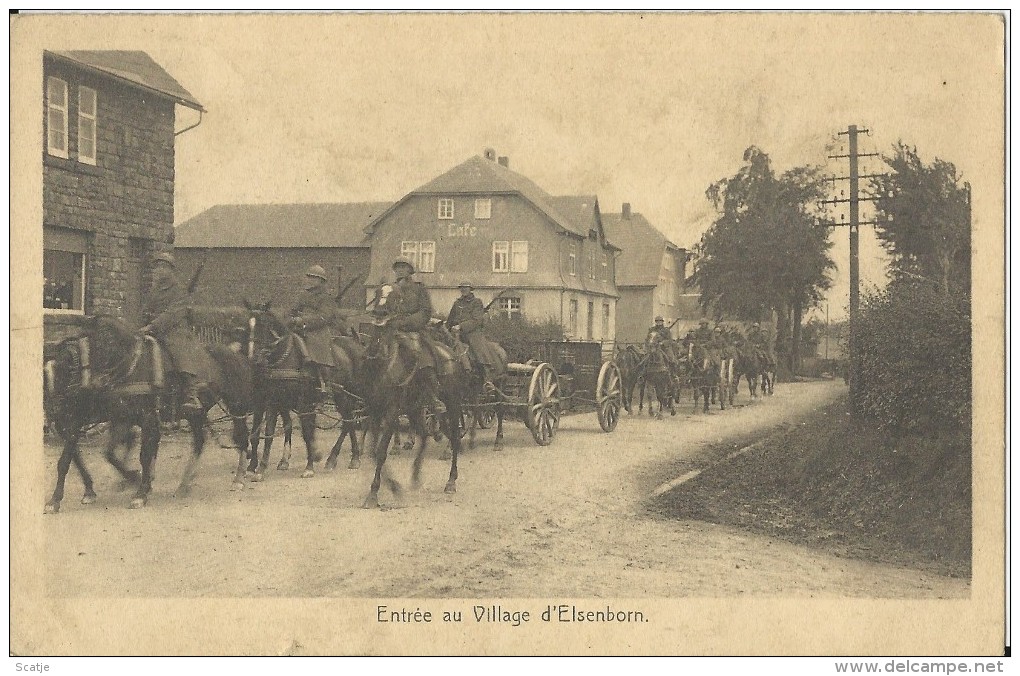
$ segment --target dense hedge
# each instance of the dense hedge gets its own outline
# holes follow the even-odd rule
[[[864,415],[873,420],[879,428],[890,433],[969,430],[971,419],[971,332],[969,302],[966,298],[945,295],[942,291],[927,285],[895,283],[881,293],[862,298],[860,321],[854,332],[854,339],[860,355],[860,398],[856,404]]]
[[[544,321],[534,321],[520,316],[508,317],[490,312],[487,317],[485,332],[490,339],[498,343],[506,350],[510,362],[524,362],[534,357],[532,343],[547,340],[562,340],[564,336],[562,326],[554,319],[548,319]]]

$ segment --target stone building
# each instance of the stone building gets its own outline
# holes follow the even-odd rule
[[[48,342],[74,332],[83,314],[111,313],[136,324],[139,320],[140,294],[145,282],[146,262],[155,252],[172,248],[174,211],[175,137],[198,123],[204,110],[199,102],[147,54],[139,51],[48,51],[44,53],[42,95],[44,134],[42,153],[43,185],[44,284],[43,295],[45,338]],[[177,128],[178,105],[191,110]]]
[[[617,313],[617,340],[624,343],[640,343],[645,340],[647,331],[656,316],[663,316],[667,326],[673,324],[673,336],[681,336],[703,316],[698,303],[699,294],[685,286],[689,257],[688,252],[671,241],[641,214],[633,212],[629,203],[623,203],[621,213],[607,213],[602,215],[604,227],[611,242],[622,249],[618,261],[616,282],[621,296]]]
[[[308,266],[320,265],[327,271],[331,295],[359,276],[362,282],[352,284],[341,301],[341,308],[364,311],[363,283],[367,276],[370,256],[368,238],[364,231],[369,222],[392,205],[388,202],[360,203],[276,204],[217,205],[176,226],[175,244],[178,266],[183,276],[189,279],[204,262],[192,296],[195,304],[210,305],[270,302],[274,306],[286,307],[293,303]]]
[[[529,179],[509,169],[509,160],[488,149],[409,193],[372,221],[366,230],[371,237],[371,270],[367,282],[369,295],[380,282],[391,278],[391,263],[401,255],[416,261],[417,279],[430,288],[436,312],[445,316],[458,295],[457,285],[464,279],[474,284],[476,294],[486,303],[505,290],[490,312],[523,315],[536,320],[554,319],[570,339],[599,341],[611,345],[615,337],[618,292],[615,281],[617,247],[607,241],[596,195],[552,197]]]

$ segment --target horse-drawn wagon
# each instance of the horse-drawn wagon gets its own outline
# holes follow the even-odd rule
[[[534,357],[525,362],[511,362],[497,391],[482,397],[475,403],[465,407],[466,415],[473,416],[476,424],[483,429],[490,427],[497,416],[497,409],[510,410],[523,420],[538,445],[549,445],[558,427],[561,414],[594,407],[601,429],[610,433],[616,428],[623,402],[620,371],[614,361],[602,361],[601,344],[592,342],[542,341],[529,344],[527,351]]]

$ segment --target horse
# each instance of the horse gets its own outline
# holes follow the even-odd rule
[[[259,404],[256,409],[252,427],[253,459],[258,457],[258,427],[265,418],[264,451],[255,466],[250,468],[256,481],[261,481],[268,466],[277,417],[282,417],[285,431],[284,454],[276,467],[282,471],[289,469],[292,425],[289,412],[297,412],[306,449],[306,466],[301,478],[314,477],[315,463],[322,458],[316,449],[317,409],[321,399],[317,380],[307,371],[300,338],[287,327],[286,323],[271,311],[269,305],[255,307],[248,304],[251,316],[254,345],[254,359],[258,381]],[[361,448],[356,433],[356,421],[361,399],[356,393],[355,374],[364,355],[364,348],[350,336],[338,336],[333,339],[332,349],[335,366],[323,370],[322,375],[339,417],[340,435],[327,459],[326,468],[334,470],[342,441],[351,438],[352,454],[350,468],[360,467]]]
[[[658,412],[653,414],[653,404],[649,399],[649,416],[653,415],[659,420],[663,419],[663,408],[669,408],[671,415],[676,416],[676,410],[674,400],[677,392],[676,377],[666,352],[668,346],[658,343],[653,343],[648,345],[648,352],[643,372],[644,377],[641,389],[641,400],[643,404],[645,386],[650,385],[655,391],[659,406]]]
[[[724,362],[719,356],[702,344],[691,342],[688,347],[688,354],[686,362],[689,369],[694,398],[694,411],[697,411],[699,396],[704,398],[703,410],[706,414],[709,410],[709,402],[715,403],[715,394],[719,394],[719,402],[721,411],[725,409],[726,399],[720,391]]]
[[[417,341],[428,339],[418,334],[401,334],[386,327],[390,317],[389,304],[399,292],[395,286],[385,285],[377,289],[372,313],[376,329],[368,341],[362,374],[363,381],[368,385],[365,396],[369,430],[373,439],[373,452],[376,462],[376,469],[370,491],[363,504],[365,508],[379,507],[378,493],[382,483],[389,445],[400,414],[406,414],[422,440],[412,465],[412,485],[417,488],[421,483],[420,472],[428,437],[426,430],[430,399],[425,374],[418,366],[418,351],[424,348]],[[451,469],[444,491],[449,494],[456,492],[458,454],[461,449],[461,429],[464,394],[470,387],[468,375],[455,357],[440,344],[434,344],[441,361],[436,366],[439,389],[437,395],[447,409],[445,415],[439,416],[439,426],[450,441],[451,451]],[[386,474],[385,479],[390,490],[399,497],[402,493],[400,482]]]
[[[632,400],[634,387],[642,380],[646,356],[634,345],[627,345],[626,347],[617,350],[615,361],[621,373],[621,381],[623,405],[628,414],[632,414]],[[639,404],[643,407],[643,400],[639,400]]]
[[[79,444],[87,428],[103,422],[111,423],[104,457],[118,470],[126,483],[138,485],[130,506],[137,509],[146,505],[152,487],[153,468],[160,440],[160,410],[164,395],[174,390],[172,381],[176,376],[164,361],[164,351],[154,338],[141,336],[117,317],[105,315],[86,316],[79,336],[66,339],[59,345],[55,357],[45,364],[48,415],[65,443],[57,467],[56,487],[45,508],[46,513],[57,513],[63,500],[66,475],[73,461],[86,488],[82,504],[90,504],[96,500],[93,482],[81,456]],[[238,462],[233,487],[243,487],[248,435],[246,418],[253,397],[253,380],[247,360],[228,346],[206,346],[215,368],[213,376],[199,395],[204,409],[186,415],[193,441],[192,452],[175,495],[183,497],[189,492],[205,442],[207,412],[219,401],[233,420],[233,438],[238,450]],[[140,472],[129,470],[115,451],[122,444],[130,449],[135,439],[133,427],[141,427]]]
[[[489,341],[494,357],[498,358],[501,369],[492,375],[493,390],[485,390],[484,377],[481,368],[475,368],[468,356],[468,345],[455,338],[442,322],[434,322],[429,325],[428,333],[429,337],[445,345],[453,351],[468,375],[467,381],[469,386],[463,397],[461,428],[468,438],[468,449],[475,449],[476,432],[481,426],[481,419],[490,411],[496,424],[496,430],[493,451],[502,451],[504,435],[503,428],[506,407],[510,398],[505,392],[508,375],[507,367],[508,359],[506,351],[497,343]],[[448,455],[444,453],[440,459],[449,459]]]
[[[742,378],[746,379],[750,396],[752,400],[758,397],[758,388],[762,380],[763,369],[762,362],[756,350],[746,345],[738,346],[734,370],[735,375],[733,386],[736,391]]]

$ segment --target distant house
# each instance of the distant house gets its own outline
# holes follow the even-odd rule
[[[195,304],[214,304],[268,301],[277,306],[288,306],[293,303],[303,281],[305,270],[312,265],[320,265],[326,270],[332,294],[358,275],[363,280],[352,285],[342,300],[341,307],[364,310],[363,282],[368,272],[370,256],[366,226],[392,205],[387,202],[354,203],[217,205],[180,224],[176,229],[175,252],[182,277],[189,280],[201,263],[205,263],[193,293]]]
[[[672,331],[674,336],[683,335],[687,329],[695,325],[702,314],[698,304],[698,293],[688,293],[686,287],[688,252],[671,241],[642,215],[632,211],[630,203],[624,203],[621,213],[608,213],[601,216],[609,240],[621,249],[617,265],[617,286],[621,296],[617,316],[617,340],[621,342],[643,342],[656,316],[663,316],[668,326],[679,318]]]
[[[43,303],[45,340],[52,342],[75,331],[85,313],[109,313],[137,324],[146,274],[146,261],[156,252],[171,249],[174,213],[175,136],[195,126],[204,110],[197,100],[143,51],[45,51],[43,60],[42,109],[44,128],[42,155],[43,187]],[[177,106],[193,110],[193,119],[176,126]]]
[[[419,279],[430,288],[437,313],[445,315],[458,295],[457,284],[465,280],[473,284],[479,297],[486,303],[506,289],[491,310],[509,315],[519,314],[538,320],[551,318],[560,323],[569,338],[614,342],[618,293],[615,282],[615,257],[619,250],[606,239],[596,195],[552,197],[526,177],[509,169],[509,160],[488,149],[483,156],[473,157],[403,197],[371,222],[366,230],[371,238],[371,269],[368,280],[369,287],[390,278],[392,261],[401,255],[415,260]]]

